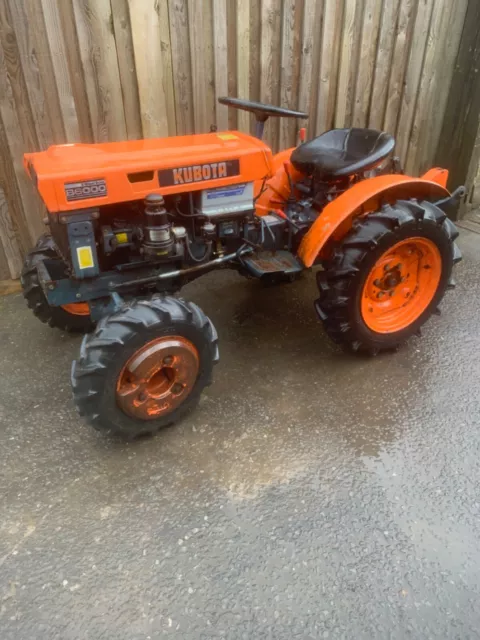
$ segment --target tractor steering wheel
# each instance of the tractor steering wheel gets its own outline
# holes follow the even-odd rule
[[[258,102],[251,101],[238,98],[226,97],[220,97],[217,101],[221,104],[242,110],[254,113],[257,120],[264,121],[271,116],[300,118],[307,119],[309,114],[302,112],[283,108],[272,105],[263,104]]]
[[[243,99],[230,97],[220,97],[217,101],[221,104],[241,110],[251,112],[255,115],[256,123],[256,137],[262,140],[264,124],[270,116],[297,118],[308,119],[308,113],[283,108],[272,105],[269,105]]]

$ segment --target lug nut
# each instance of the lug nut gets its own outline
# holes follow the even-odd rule
[[[166,366],[170,366],[173,362],[173,358],[172,356],[168,356],[164,358],[163,363]]]
[[[183,391],[183,387],[181,384],[177,383],[175,384],[174,384],[172,388],[172,392],[175,394],[179,394]]]
[[[377,294],[377,298],[382,298],[384,296],[384,292],[382,291],[381,291]]]
[[[373,284],[375,285],[373,286],[380,287],[381,285],[381,281],[380,279],[376,279]]]

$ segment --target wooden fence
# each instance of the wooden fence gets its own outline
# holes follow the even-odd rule
[[[309,111],[308,133],[310,137],[329,128],[353,125],[383,128],[398,135],[397,151],[411,173],[422,171],[433,162],[469,0],[226,0],[0,0],[0,271],[0,278],[18,277],[23,256],[43,230],[44,211],[22,168],[23,152],[44,149],[55,143],[117,140],[205,131],[212,125],[249,130],[251,117],[219,106],[215,99],[222,95],[240,96]],[[272,118],[266,126],[266,139],[276,148],[295,144],[296,123]]]

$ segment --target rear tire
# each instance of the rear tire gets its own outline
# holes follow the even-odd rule
[[[386,205],[379,211],[357,221],[317,278],[320,296],[315,304],[317,312],[329,336],[337,343],[343,344],[352,350],[374,355],[380,351],[396,348],[415,333],[419,333],[421,327],[437,309],[447,288],[453,288],[452,266],[461,260],[461,253],[454,241],[459,235],[455,226],[441,209],[430,202],[399,201],[392,206]],[[405,252],[414,256],[409,269],[408,259],[403,261],[407,264],[395,264],[395,255],[405,256]],[[396,295],[403,296],[395,309]],[[385,270],[385,278],[380,274]]]
[[[205,386],[211,385],[213,365],[218,361],[218,338],[214,326],[208,318],[195,304],[179,299],[157,295],[150,299],[125,304],[120,310],[102,319],[93,334],[84,337],[79,358],[72,366],[72,383],[74,400],[79,412],[97,430],[114,433],[128,439],[155,432],[181,419],[195,407]],[[182,380],[182,361],[187,375]]]
[[[61,260],[54,242],[50,235],[44,234],[39,239],[34,249],[27,254],[21,274],[21,283],[24,297],[28,306],[39,320],[53,328],[58,328],[64,331],[86,333],[92,331],[95,325],[90,315],[71,313],[60,307],[54,307],[49,304],[39,281],[38,274],[38,265],[45,260]],[[70,309],[76,308],[71,304]]]

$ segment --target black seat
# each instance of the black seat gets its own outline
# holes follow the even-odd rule
[[[333,129],[296,148],[291,156],[291,161],[295,168],[309,175],[316,174],[322,179],[328,180],[352,175],[369,170],[379,163],[393,151],[395,144],[395,139],[390,134],[369,129],[351,128],[353,129]]]

